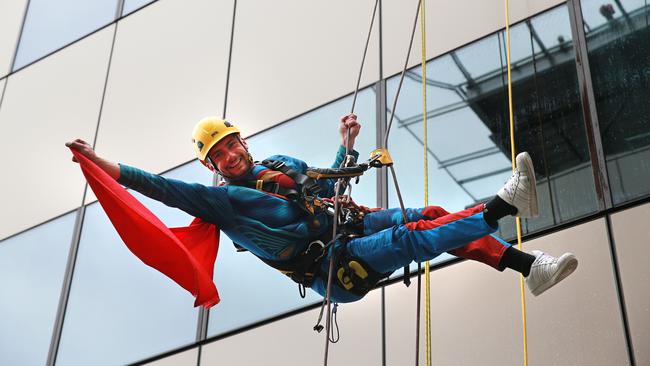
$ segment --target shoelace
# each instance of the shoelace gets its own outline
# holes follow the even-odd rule
[[[542,265],[553,264],[556,262],[556,258],[553,257],[545,254],[544,254],[539,258],[539,262],[536,264],[541,266]]]
[[[508,184],[505,186],[505,190],[509,197],[512,199],[514,198],[518,185],[519,187],[520,177],[520,173],[517,169],[510,179],[514,179],[514,180],[513,184]]]

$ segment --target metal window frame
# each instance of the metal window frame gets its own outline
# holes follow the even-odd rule
[[[606,163],[600,130],[589,62],[586,38],[583,25],[582,9],[580,0],[568,0],[567,3],[572,33],[577,72],[579,90],[582,103],[582,108],[586,134],[597,197],[600,211],[608,209],[612,207],[612,199],[607,171]]]

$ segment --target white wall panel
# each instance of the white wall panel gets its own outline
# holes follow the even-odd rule
[[[339,0],[322,2],[291,0],[267,1],[249,1],[238,1],[237,6],[231,76],[228,98],[227,114],[230,119],[239,123],[247,135],[256,132],[353,91],[357,78],[374,5],[374,0],[353,1]],[[378,80],[378,21],[377,17],[362,79],[362,86]]]
[[[233,1],[217,1],[205,0],[195,1],[167,0],[155,3],[119,22],[114,52],[98,137],[97,150],[109,158],[139,167],[154,172],[161,172],[192,159],[191,132],[195,123],[204,116],[222,114],[230,37]]]
[[[650,267],[647,262],[650,257],[650,230],[647,225],[650,214],[650,203],[615,214],[611,217],[618,261],[633,347],[637,365],[650,365],[650,313]]]
[[[456,1],[439,2],[427,1],[426,5],[427,59],[437,56],[505,27],[505,2],[501,0],[460,0]],[[383,68],[385,77],[402,71],[404,63],[417,6],[417,0],[383,0]],[[553,6],[565,2],[557,0],[525,0],[510,2],[510,23],[514,23]],[[409,66],[421,63],[420,30],[419,21],[409,60]]]
[[[198,348],[194,348],[194,349],[170,356],[166,358],[144,364],[148,366],[196,366],[198,357]]]
[[[23,19],[23,16],[26,9],[27,0],[13,0],[9,1],[4,1],[0,2],[0,78],[10,72],[11,64],[16,48]]]
[[[14,74],[8,78],[0,115],[0,125],[2,129],[0,136],[0,161],[5,172],[11,172],[9,177],[0,181],[0,200],[2,207],[0,214],[0,239],[63,213],[81,204],[82,194],[85,181],[78,166],[70,161],[71,154],[63,143],[75,138],[81,138],[92,141],[97,123],[113,32],[113,27],[108,28],[89,37],[36,64]]]
[[[292,366],[315,365],[323,362],[325,338],[324,331],[318,334],[312,329],[318,319],[319,309],[315,309],[208,344],[202,350],[201,365],[252,365],[261,364],[271,366]],[[338,321],[341,337],[339,342],[329,346],[329,363],[333,365],[381,365],[381,295],[380,291],[374,291],[358,302],[340,305],[338,311]]]
[[[518,277],[512,272],[501,273],[479,263],[466,261],[431,273],[432,361],[434,365],[516,365],[521,363],[520,333],[518,320],[520,316],[518,296]],[[415,365],[415,338],[417,281],[414,277],[411,286],[407,288],[401,282],[386,287],[386,343],[387,365],[392,366]],[[420,364],[425,364],[424,310],[422,312],[422,319],[420,335]]]
[[[528,348],[530,364],[566,365],[627,365],[627,356],[604,220],[600,219],[525,243],[525,250],[540,249],[556,255],[568,250],[576,254],[580,261],[578,270],[565,281],[538,297],[534,297],[526,290],[528,330]],[[523,361],[519,276],[511,270],[500,273],[482,264],[466,261],[458,264],[432,272],[432,339],[434,364],[449,365],[514,365]],[[406,289],[399,283],[387,288],[386,302],[387,312],[387,365],[414,364],[414,330],[415,288]],[[422,342],[420,354],[424,357]]]

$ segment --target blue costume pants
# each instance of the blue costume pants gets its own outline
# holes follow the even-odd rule
[[[387,276],[414,261],[421,262],[430,260],[445,252],[453,251],[487,236],[492,240],[488,242],[493,259],[487,260],[478,259],[497,268],[496,263],[509,244],[499,239],[488,236],[497,229],[490,226],[483,220],[482,205],[452,214],[448,214],[443,209],[443,214],[427,215],[427,209],[436,208],[442,210],[436,207],[421,209],[407,209],[408,223],[403,224],[401,209],[383,210],[367,214],[364,219],[364,236],[350,240],[347,249],[350,256],[361,260],[373,270]],[[364,297],[345,290],[339,283],[334,275],[332,286],[332,301],[341,303],[355,301]],[[312,286],[313,290],[325,297],[326,292],[330,253],[321,264],[321,273],[315,280]],[[461,256],[474,259],[470,253]],[[341,242],[335,245],[342,246]]]

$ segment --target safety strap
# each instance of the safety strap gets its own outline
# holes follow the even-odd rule
[[[271,260],[259,257],[264,262],[268,265],[278,270],[289,277],[295,282],[305,287],[310,287],[313,283],[314,278],[318,273],[322,261],[325,254],[326,247],[331,245],[332,240],[327,240],[326,236],[323,237],[310,243],[305,251],[287,260],[279,261]]]
[[[321,190],[321,188],[316,181],[316,180],[291,168],[285,164],[285,162],[277,160],[265,160],[260,163],[264,166],[275,171],[279,171],[288,176],[295,181],[295,183],[302,187],[302,193],[312,196],[316,196]]]

